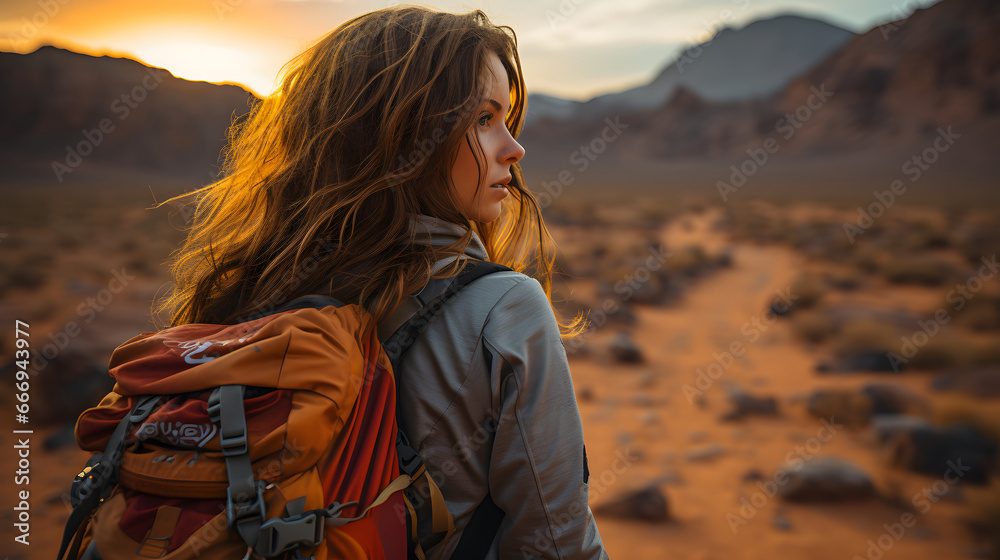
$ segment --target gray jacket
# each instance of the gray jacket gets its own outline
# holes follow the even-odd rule
[[[587,469],[582,426],[564,347],[546,295],[538,281],[521,273],[504,271],[490,274],[469,284],[435,315],[398,364],[399,425],[424,461],[429,473],[439,485],[457,530],[447,542],[428,551],[428,560],[449,558],[472,514],[489,490],[496,505],[506,513],[487,558],[607,559],[588,501]],[[443,246],[454,242],[466,232],[465,228],[423,214],[414,218],[417,242]],[[383,324],[379,335],[385,337],[420,301],[412,299]],[[486,261],[487,252],[476,233],[465,254]],[[433,269],[435,273],[457,257],[438,260]],[[432,280],[440,288],[452,279]],[[425,294],[434,288],[429,283]]]

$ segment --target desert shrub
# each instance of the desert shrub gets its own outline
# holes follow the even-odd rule
[[[702,272],[706,266],[712,261],[702,246],[698,245],[691,245],[672,251],[670,256],[664,263],[666,271],[691,277],[696,276]]]
[[[793,306],[797,309],[808,309],[814,307],[824,295],[826,291],[826,285],[819,277],[813,274],[803,273],[798,276],[792,283],[790,287],[790,292],[792,296],[798,296],[794,301]]]
[[[959,517],[961,521],[977,539],[988,544],[992,548],[991,553],[993,558],[1000,558],[1000,478],[995,477],[988,487],[968,490],[965,509]]]
[[[986,331],[1000,329],[1000,294],[987,294],[981,293],[966,302],[965,307],[955,313],[956,324],[961,325],[979,331]]]
[[[860,320],[846,323],[841,329],[835,341],[834,348],[837,353],[846,355],[870,353],[881,353],[898,352],[899,340],[894,330],[888,325],[867,320]]]
[[[927,339],[926,343],[916,349],[916,353],[908,359],[907,367],[920,370],[936,370],[961,367],[974,364],[975,358],[981,350],[981,345],[957,333],[942,333]],[[910,340],[916,340],[917,335],[913,335]]]
[[[897,256],[888,262],[882,273],[888,281],[895,284],[914,284],[934,287],[943,285],[948,279],[953,277],[955,273],[953,266],[949,263],[940,259],[924,255],[918,256]]]
[[[860,271],[867,274],[874,274],[882,270],[889,258],[886,252],[870,244],[866,244],[858,248],[854,254],[853,265]]]
[[[955,246],[966,261],[972,264],[978,264],[984,256],[988,257],[1000,252],[1000,229],[997,225],[997,220],[983,220],[965,226],[956,236]]]
[[[832,336],[834,332],[834,327],[831,321],[822,313],[811,310],[795,314],[792,319],[792,328],[796,335],[805,342],[816,344],[824,342]]]
[[[1000,403],[974,399],[967,396],[954,394],[942,396],[936,400],[930,419],[934,423],[945,427],[962,424],[971,427],[998,445],[1000,445]]]
[[[26,264],[22,263],[2,270],[0,270],[0,293],[4,293],[11,289],[16,289],[33,290],[38,288],[46,282],[47,276],[47,272],[43,266],[35,264]]]

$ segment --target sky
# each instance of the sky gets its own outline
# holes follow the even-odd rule
[[[180,0],[158,1],[112,0],[4,0],[0,5],[0,51],[27,53],[46,43],[94,55],[128,56],[187,79],[240,84],[260,95],[270,94],[283,64],[346,20],[372,10],[401,3],[393,0]],[[742,27],[755,20],[790,13],[817,18],[858,33],[906,16],[916,9],[935,4],[935,0],[652,0],[439,0],[431,2],[404,2],[456,13],[482,9],[494,24],[511,26],[516,34],[527,91],[580,100],[650,82],[685,46],[708,40],[722,27]]]

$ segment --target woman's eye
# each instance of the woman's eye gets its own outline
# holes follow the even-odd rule
[[[484,122],[484,119],[488,120],[492,119],[493,115],[491,113],[487,113],[480,117],[479,122],[480,126],[486,126],[488,122]]]

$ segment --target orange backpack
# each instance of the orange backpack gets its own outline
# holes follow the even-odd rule
[[[382,348],[373,317],[362,307],[315,295],[299,298],[268,315],[234,325],[190,324],[137,335],[114,350],[109,365],[116,386],[97,406],[82,412],[75,429],[80,448],[96,452],[73,483],[71,494],[74,510],[66,526],[58,560],[301,558],[333,558],[424,559],[423,551],[451,537],[455,527],[439,490],[395,422],[396,399],[393,364],[440,307],[463,286],[486,273],[509,268],[473,260],[473,265],[404,324]]]

